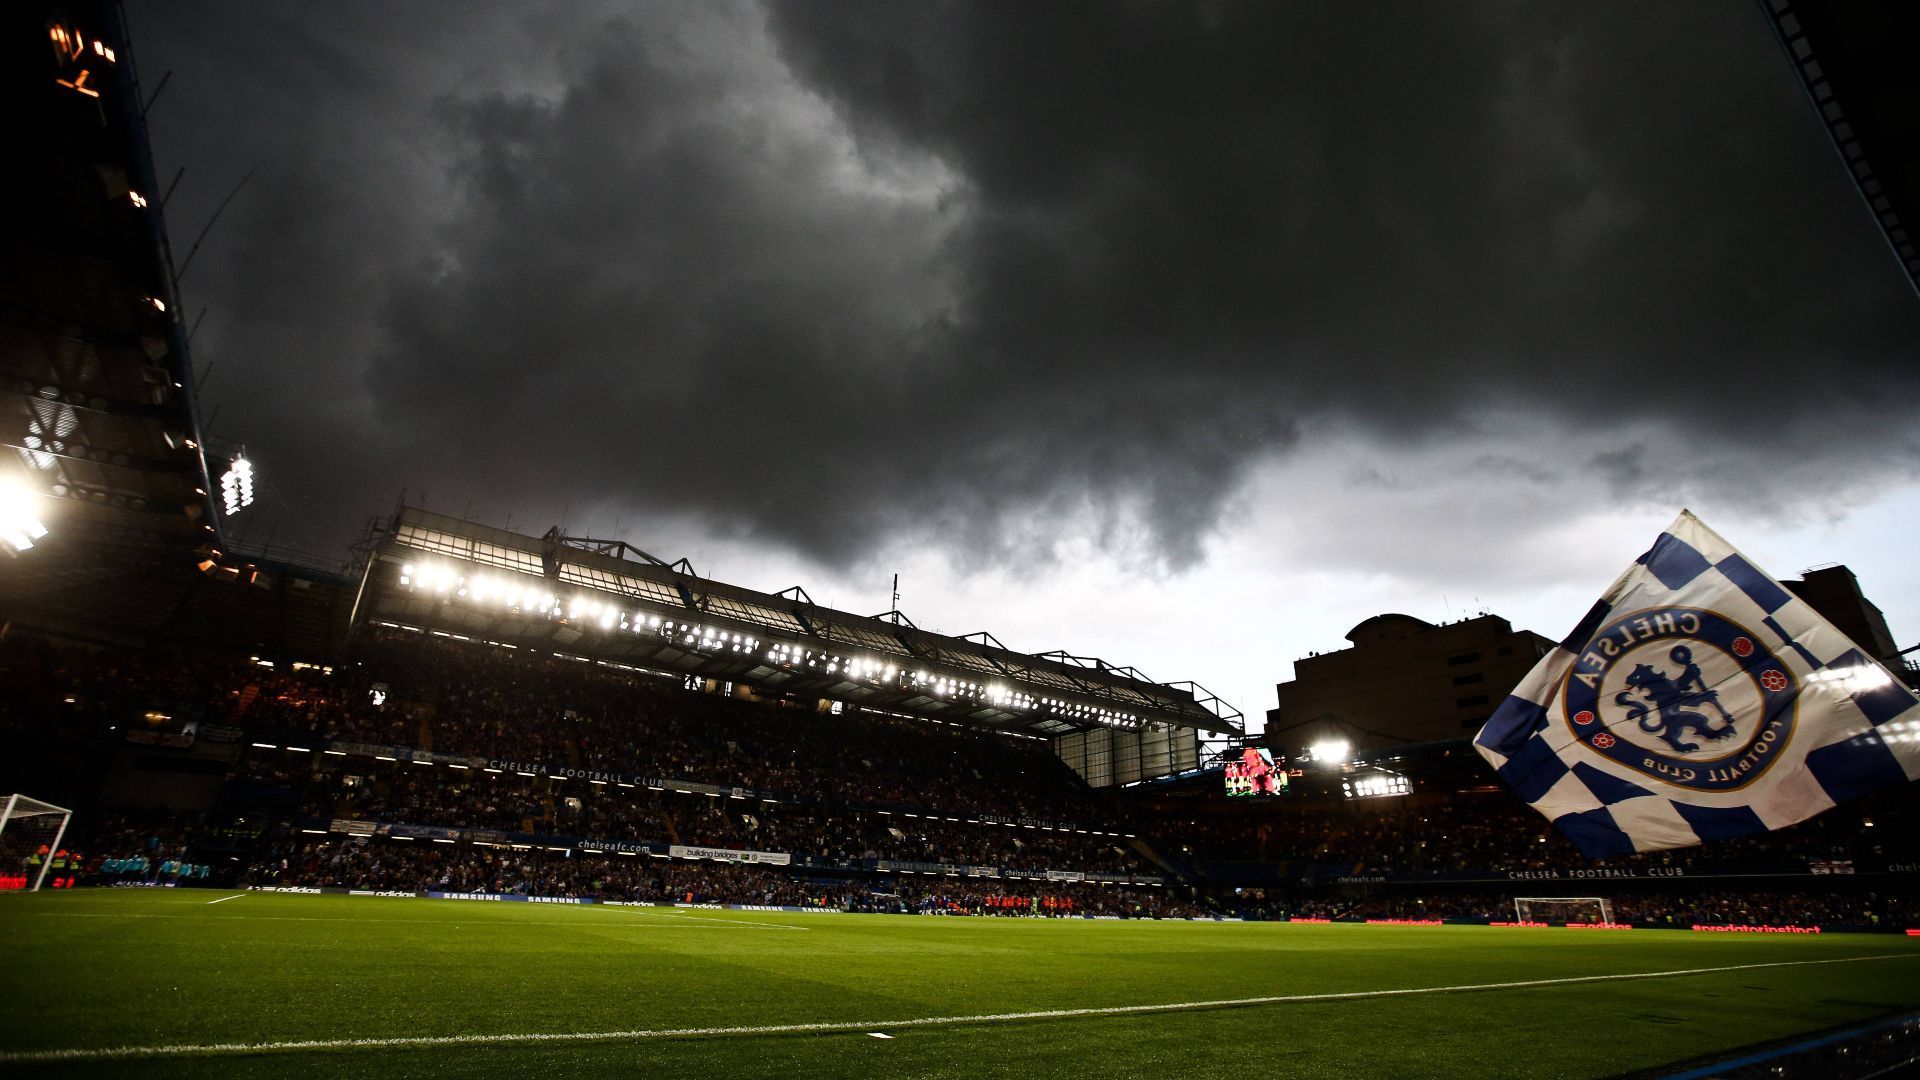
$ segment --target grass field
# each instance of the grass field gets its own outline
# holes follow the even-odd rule
[[[11,1075],[242,1076],[522,1076],[541,1072],[677,1076],[1109,1076],[1480,1077],[1607,1076],[1920,1006],[1920,938],[1854,935],[1799,937],[1447,927],[1180,923],[792,914],[254,894],[121,890],[0,897],[4,992],[0,1069]],[[175,1048],[163,1054],[98,1055],[107,1048]],[[235,1049],[232,1045],[312,1042],[327,1046]],[[1682,969],[1730,969],[1652,978]],[[50,1061],[44,1051],[83,1051]]]

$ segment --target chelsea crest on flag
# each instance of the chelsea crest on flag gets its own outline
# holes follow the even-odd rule
[[[1920,778],[1920,699],[1812,609],[1686,511],[1611,587],[1566,639],[1532,670],[1477,734],[1475,746],[1513,790],[1548,818],[1590,858],[1685,846],[1793,825],[1854,797]]]

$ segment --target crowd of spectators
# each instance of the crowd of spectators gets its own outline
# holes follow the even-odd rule
[[[1814,862],[1857,860],[1920,860],[1920,833],[1907,826],[1917,822],[1912,796],[1902,790],[1848,804],[1785,830],[1754,833],[1705,845],[1593,861],[1586,858],[1541,815],[1504,792],[1313,806],[1267,803],[1235,813],[1155,821],[1150,827],[1172,856],[1191,862],[1296,862],[1318,865],[1327,875],[1445,874],[1470,871],[1511,872],[1596,867],[1784,866]]]
[[[1889,890],[1803,888],[1798,890],[1626,892],[1604,897],[1613,923],[1643,927],[1740,926],[1856,927],[1905,929],[1920,920],[1920,896]],[[1238,903],[1235,910],[1250,917],[1409,921],[1460,920],[1511,922],[1519,919],[1513,891],[1398,891],[1334,899],[1275,899]],[[1550,914],[1529,907],[1527,918],[1550,922],[1600,923],[1599,904],[1563,906]]]
[[[801,854],[840,865],[875,859],[1030,870],[1059,869],[1118,874],[1159,874],[1120,837],[1039,826],[956,820],[921,812],[871,810],[689,794],[548,775],[523,776],[519,771],[460,768],[277,749],[250,749],[235,783],[255,793],[277,787],[297,792],[303,820],[349,819],[402,824],[491,829],[536,835],[638,843],[668,843]]]
[[[839,885],[790,877],[756,865],[664,861],[645,856],[569,855],[542,850],[397,841],[319,840],[270,855],[246,867],[241,884],[257,886],[336,887],[381,891],[481,893],[630,901],[845,907],[850,897]]]
[[[941,878],[932,884],[897,883],[857,904],[854,910],[928,914],[950,914],[1063,917],[1080,915],[1143,918],[1212,918],[1218,914],[1211,907],[1159,888],[1051,882],[1041,883],[983,883],[975,879],[964,879],[964,884]]]
[[[1091,790],[1041,742],[851,710],[841,713],[689,690],[672,680],[518,650],[378,630],[362,639],[355,659],[331,669],[287,670],[244,658],[123,653],[17,637],[0,641],[0,736],[27,746],[109,739],[160,715],[173,733],[187,723],[229,729],[235,742],[265,742],[237,758],[226,795],[275,807],[285,821],[339,818],[599,840],[791,853],[811,873],[614,855],[583,859],[469,845],[313,842],[253,863],[243,879],[444,889],[921,911],[1006,911],[1039,897],[990,878],[897,875],[876,886],[872,862],[1162,875],[1124,831],[1179,869],[1245,861],[1286,868],[1286,881],[1558,870],[1595,867],[1528,807],[1476,774],[1459,784],[1402,798],[1333,803],[1283,798],[1170,812]],[[1600,868],[1740,866],[1866,872],[1920,859],[1911,794],[1895,791],[1845,805],[1797,826],[1697,847],[1604,860]],[[1641,925],[1811,922],[1897,926],[1920,917],[1898,891],[1783,889],[1620,895],[1615,914]],[[92,813],[69,841],[83,880],[194,881],[208,876],[187,818],[161,813],[138,819]],[[1509,918],[1512,894],[1395,889],[1362,899],[1216,900],[1219,909],[1298,917]],[[1061,884],[1052,913],[1190,913],[1172,891]],[[368,747],[326,754],[327,739],[500,761],[499,769],[379,760]],[[559,776],[533,766],[667,780],[670,789]],[[719,787],[717,796],[671,791],[673,781]]]
[[[540,850],[367,839],[328,839],[299,844],[249,866],[239,884],[420,892],[485,893],[639,902],[824,907],[843,911],[991,915],[1106,915],[1201,918],[1224,914],[1261,918],[1407,921],[1474,920],[1509,922],[1516,919],[1513,893],[1492,891],[1401,893],[1342,898],[1284,898],[1242,903],[1187,897],[1182,890],[1053,881],[1018,881],[925,875],[835,875],[805,868],[665,859],[636,855],[561,853]],[[1608,897],[1613,922],[1643,927],[1756,926],[1904,928],[1920,917],[1920,897],[1892,891],[1807,889],[1796,891],[1629,892]],[[1552,921],[1599,922],[1598,907],[1555,914]]]
[[[606,853],[558,853],[540,849],[465,844],[445,845],[390,839],[326,839],[290,845],[248,865],[238,884],[250,886],[343,888],[377,891],[481,893],[639,902],[823,907],[846,911],[949,914],[1125,915],[1139,917],[1206,917],[1212,910],[1157,888],[1056,881],[1020,882],[927,876],[925,884],[908,875],[830,876],[808,869]]]
[[[818,801],[917,807],[973,816],[988,814],[1055,821],[1105,822],[1118,813],[1112,801],[1088,789],[1044,742],[849,710],[843,714],[688,690],[674,680],[562,658],[376,628],[365,634],[353,661],[327,669],[284,669],[242,658],[109,652],[26,639],[0,642],[0,677],[15,680],[0,697],[0,730],[73,726],[114,731],[150,712],[242,727],[251,737],[302,743],[338,740],[762,790]]]
[[[1731,926],[1791,925],[1804,926],[1857,926],[1903,928],[1920,926],[1920,897],[1893,891],[1808,891],[1793,892],[1775,891],[1728,891],[1692,892],[1663,896],[1625,895],[1612,901],[1616,921],[1644,924]]]
[[[277,685],[249,723],[259,731],[427,748],[433,751],[751,788],[819,800],[919,806],[953,812],[1100,821],[1113,813],[1040,741],[973,732],[857,711],[838,715],[687,690],[670,680],[559,658],[385,631],[365,641],[357,663],[322,679]]]

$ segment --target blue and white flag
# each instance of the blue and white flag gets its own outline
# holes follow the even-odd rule
[[[1476,747],[1520,797],[1542,812],[1591,859],[1682,846],[1794,825],[1851,798],[1920,778],[1920,699],[1828,622],[1685,510],[1651,548],[1617,580],[1567,638],[1532,670],[1477,734]]]

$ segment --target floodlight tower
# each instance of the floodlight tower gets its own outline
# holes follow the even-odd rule
[[[145,118],[144,101],[120,5],[112,0],[27,0],[0,22],[15,62],[0,65],[0,91],[16,130],[8,146],[16,197],[7,200],[6,241],[11,278],[32,284],[0,308],[0,551],[0,588],[18,625],[132,639],[160,632],[203,567],[217,567],[227,558],[218,495],[211,477],[178,287]]]

